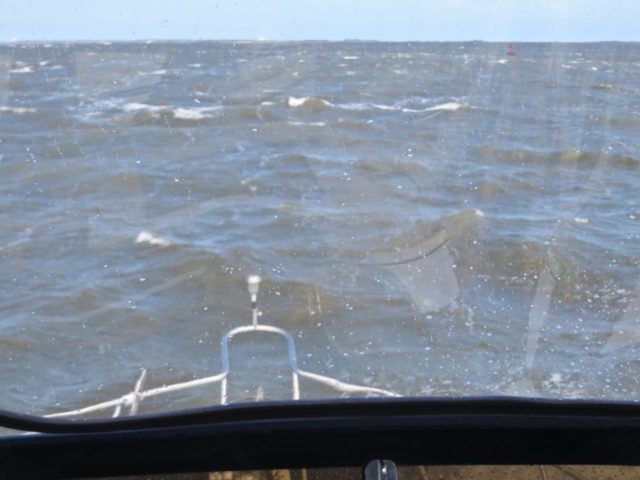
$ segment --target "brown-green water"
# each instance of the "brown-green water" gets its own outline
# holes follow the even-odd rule
[[[300,367],[351,382],[389,389],[404,395],[516,395],[564,398],[640,400],[640,242],[640,47],[636,44],[521,44],[514,59],[505,57],[505,45],[482,43],[277,43],[189,42],[182,43],[34,44],[0,46],[0,366],[0,407],[41,415],[110,399],[130,391],[141,367],[147,367],[149,388],[219,372],[219,340],[228,329],[250,322],[245,276],[258,272],[265,280],[261,294],[262,322],[285,328],[295,336]],[[252,337],[232,343],[230,399],[253,399],[259,386],[267,398],[289,398],[290,381],[283,344],[268,337]],[[217,403],[218,386],[165,397],[144,405],[144,411]],[[302,382],[303,399],[335,395]]]

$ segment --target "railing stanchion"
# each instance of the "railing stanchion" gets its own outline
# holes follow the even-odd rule
[[[131,406],[130,410],[129,415],[135,415],[138,411],[140,403],[142,400],[142,396],[141,394],[144,383],[146,376],[147,370],[143,368],[140,376],[136,383],[134,388]]]
[[[292,376],[293,401],[294,400],[299,400],[300,398],[299,383],[299,377],[297,371],[293,371]]]

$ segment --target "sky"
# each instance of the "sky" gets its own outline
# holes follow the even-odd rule
[[[326,0],[182,0],[178,1],[146,0],[0,0],[0,42],[24,41],[98,40],[195,39],[328,40],[358,39],[367,40],[414,41],[479,40],[496,41],[640,41],[640,0]]]

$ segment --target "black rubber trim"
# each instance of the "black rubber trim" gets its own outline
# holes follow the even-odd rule
[[[139,430],[208,424],[234,423],[245,421],[303,419],[309,420],[339,417],[347,418],[364,415],[372,419],[394,416],[410,417],[416,415],[450,416],[455,415],[485,415],[584,418],[602,417],[633,422],[640,421],[640,402],[606,402],[571,400],[556,400],[513,397],[427,398],[405,398],[339,399],[288,402],[258,402],[207,407],[155,414],[140,415],[129,417],[94,419],[60,419],[35,416],[0,410],[0,426],[10,429],[46,433],[89,433]]]
[[[431,464],[593,464],[640,465],[640,413],[638,404],[623,404],[494,398],[472,400],[430,399],[361,400],[241,405],[195,410],[169,415],[142,416],[112,421],[36,421],[41,428],[67,433],[13,436],[0,439],[0,478],[60,478],[248,469],[361,466],[374,458],[390,458],[400,465]],[[23,416],[14,420],[26,427]]]

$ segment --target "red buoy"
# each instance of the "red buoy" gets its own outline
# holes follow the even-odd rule
[[[514,43],[510,43],[508,44],[507,55],[510,56],[515,56],[516,54],[513,44]]]

